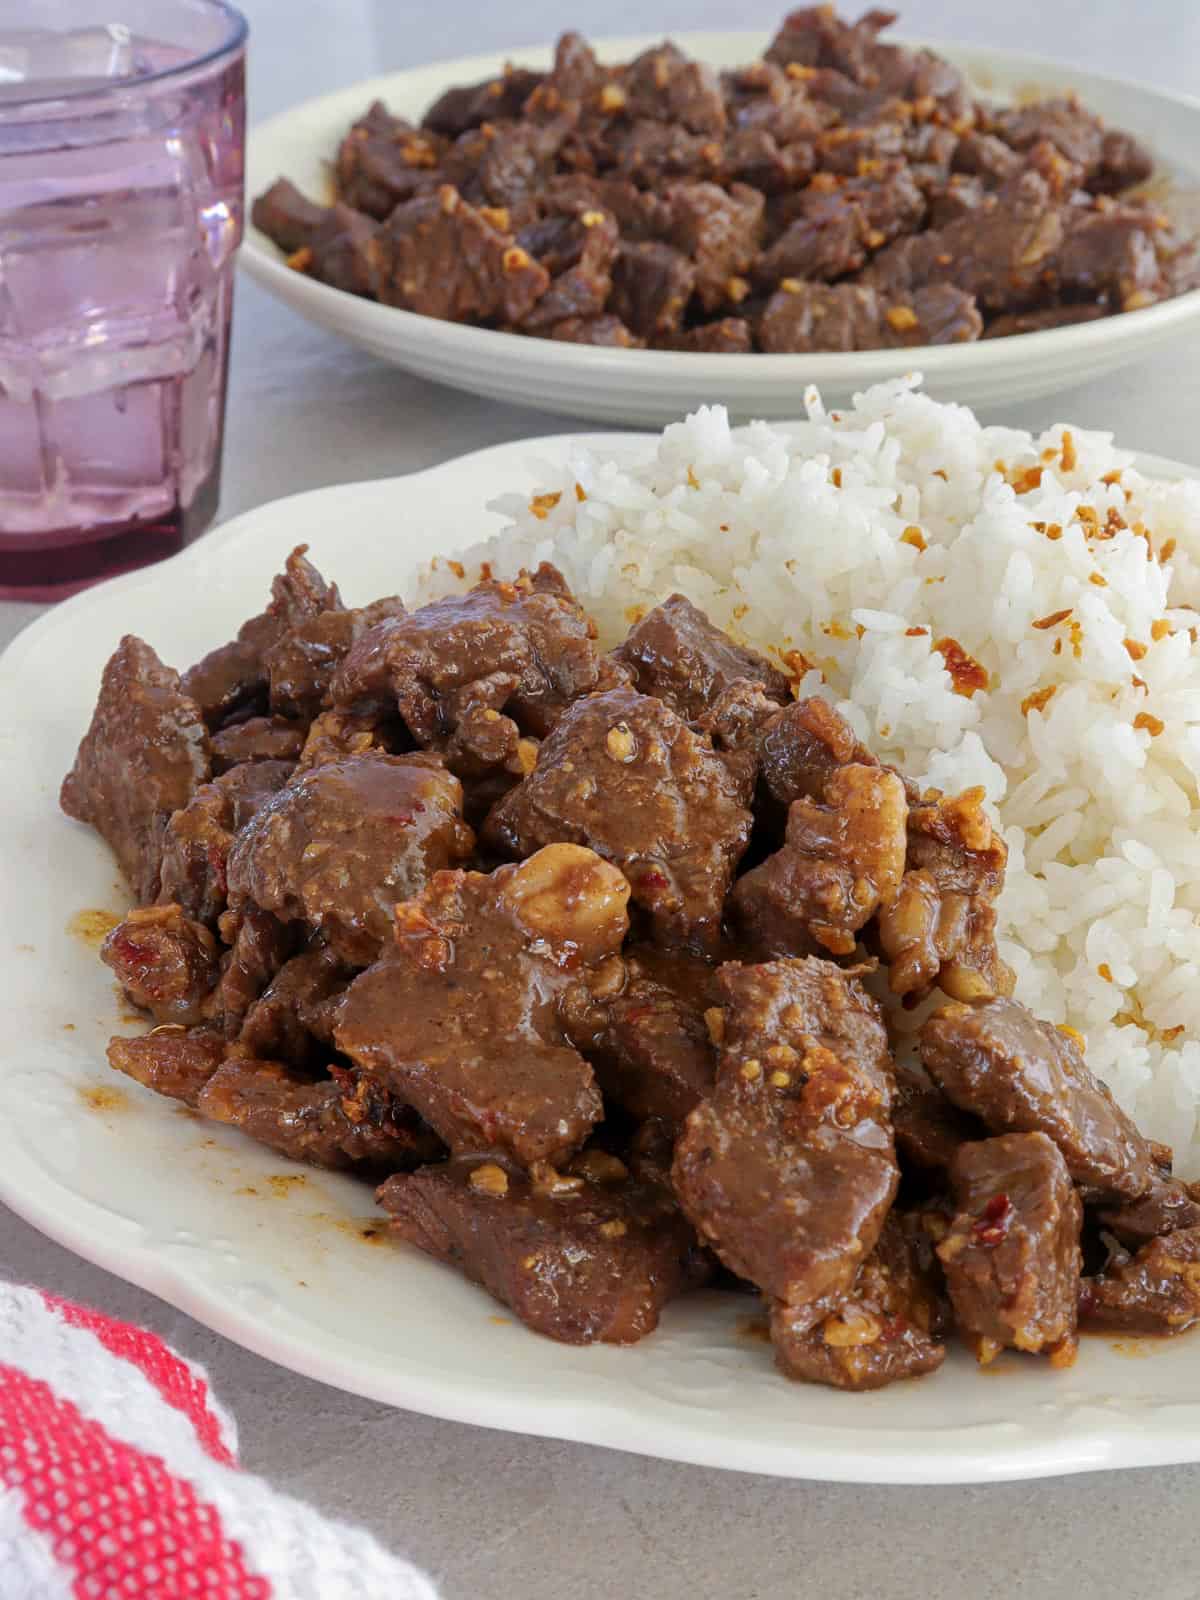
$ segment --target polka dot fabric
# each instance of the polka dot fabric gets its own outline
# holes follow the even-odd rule
[[[212,1399],[204,1373],[152,1334],[49,1296],[0,1284],[0,1600],[301,1600],[436,1600],[433,1588],[413,1566],[388,1554],[360,1530],[329,1522],[236,1468],[234,1426]]]

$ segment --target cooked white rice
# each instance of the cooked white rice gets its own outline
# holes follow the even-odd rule
[[[827,413],[814,390],[805,395],[807,422],[732,430],[722,407],[702,408],[632,457],[582,453],[544,472],[545,497],[497,501],[512,523],[463,557],[469,582],[486,560],[499,575],[548,559],[559,566],[612,644],[642,611],[679,589],[740,638],[776,653],[798,649],[809,663],[796,692],[826,694],[878,756],[946,792],[982,784],[1009,847],[1008,881],[999,906],[1003,954],[1017,972],[1017,996],[1041,1015],[1085,1035],[1088,1061],[1149,1134],[1175,1145],[1181,1171],[1200,1171],[1200,667],[1193,626],[1200,603],[1200,482],[1148,480],[1108,435],[1057,426],[1040,436],[981,425],[969,409],[928,399],[911,380],[880,385],[858,397],[852,410]],[[989,686],[970,697],[957,691],[936,644],[949,636],[986,669]],[[462,586],[436,562],[424,581],[430,595]]]

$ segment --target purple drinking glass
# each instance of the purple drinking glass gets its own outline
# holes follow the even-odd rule
[[[0,596],[43,600],[58,598],[99,579],[171,555],[208,526],[217,506],[235,255],[243,221],[245,20],[222,0],[38,0],[15,22],[0,17]]]

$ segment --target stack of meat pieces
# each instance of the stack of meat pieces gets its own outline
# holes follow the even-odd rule
[[[155,1027],[109,1046],[114,1068],[294,1158],[371,1178],[399,1237],[472,1276],[536,1330],[560,1340],[630,1342],[651,1331],[668,1299],[715,1276],[765,1296],[780,1366],[796,1378],[861,1389],[935,1369],[953,1327],[988,1361],[1005,1346],[1069,1362],[1078,1326],[1175,1333],[1200,1316],[1200,1205],[1088,1072],[1078,1043],[1015,1004],[994,931],[1006,855],[976,793],[927,794],[874,758],[827,701],[794,699],[787,677],[676,594],[645,616],[611,655],[553,567],[407,611],[397,598],[349,609],[298,549],[262,614],[181,677],[132,636],[114,653],[61,803],[110,842],[139,903],[107,939],[102,957]],[[949,1001],[920,1030],[920,1064],[894,1061],[883,1010],[868,985],[913,1004],[938,988]]]
[[[579,35],[563,35],[548,73],[509,68],[500,78],[446,92],[415,126],[375,102],[345,136],[334,162],[334,204],[318,206],[283,178],[254,202],[253,222],[286,252],[292,265],[331,286],[425,315],[574,343],[709,352],[846,351],[948,343],[1054,327],[1144,306],[1196,283],[1196,254],[1173,237],[1167,219],[1145,201],[1118,197],[1152,173],[1148,152],[1068,97],[1005,110],[973,100],[958,69],[930,54],[881,41],[893,14],[873,10],[852,26],[821,5],[789,14],[761,62],[719,75],[667,43],[624,65],[601,65]]]

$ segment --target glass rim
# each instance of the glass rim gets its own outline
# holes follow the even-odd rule
[[[136,77],[118,78],[98,88],[95,84],[81,85],[78,89],[58,88],[55,93],[6,96],[3,109],[26,109],[43,105],[50,106],[79,99],[102,100],[142,90],[171,79],[189,75],[232,55],[245,46],[250,31],[246,16],[227,0],[200,0],[200,4],[226,20],[227,28],[226,37],[213,47],[182,62]]]

